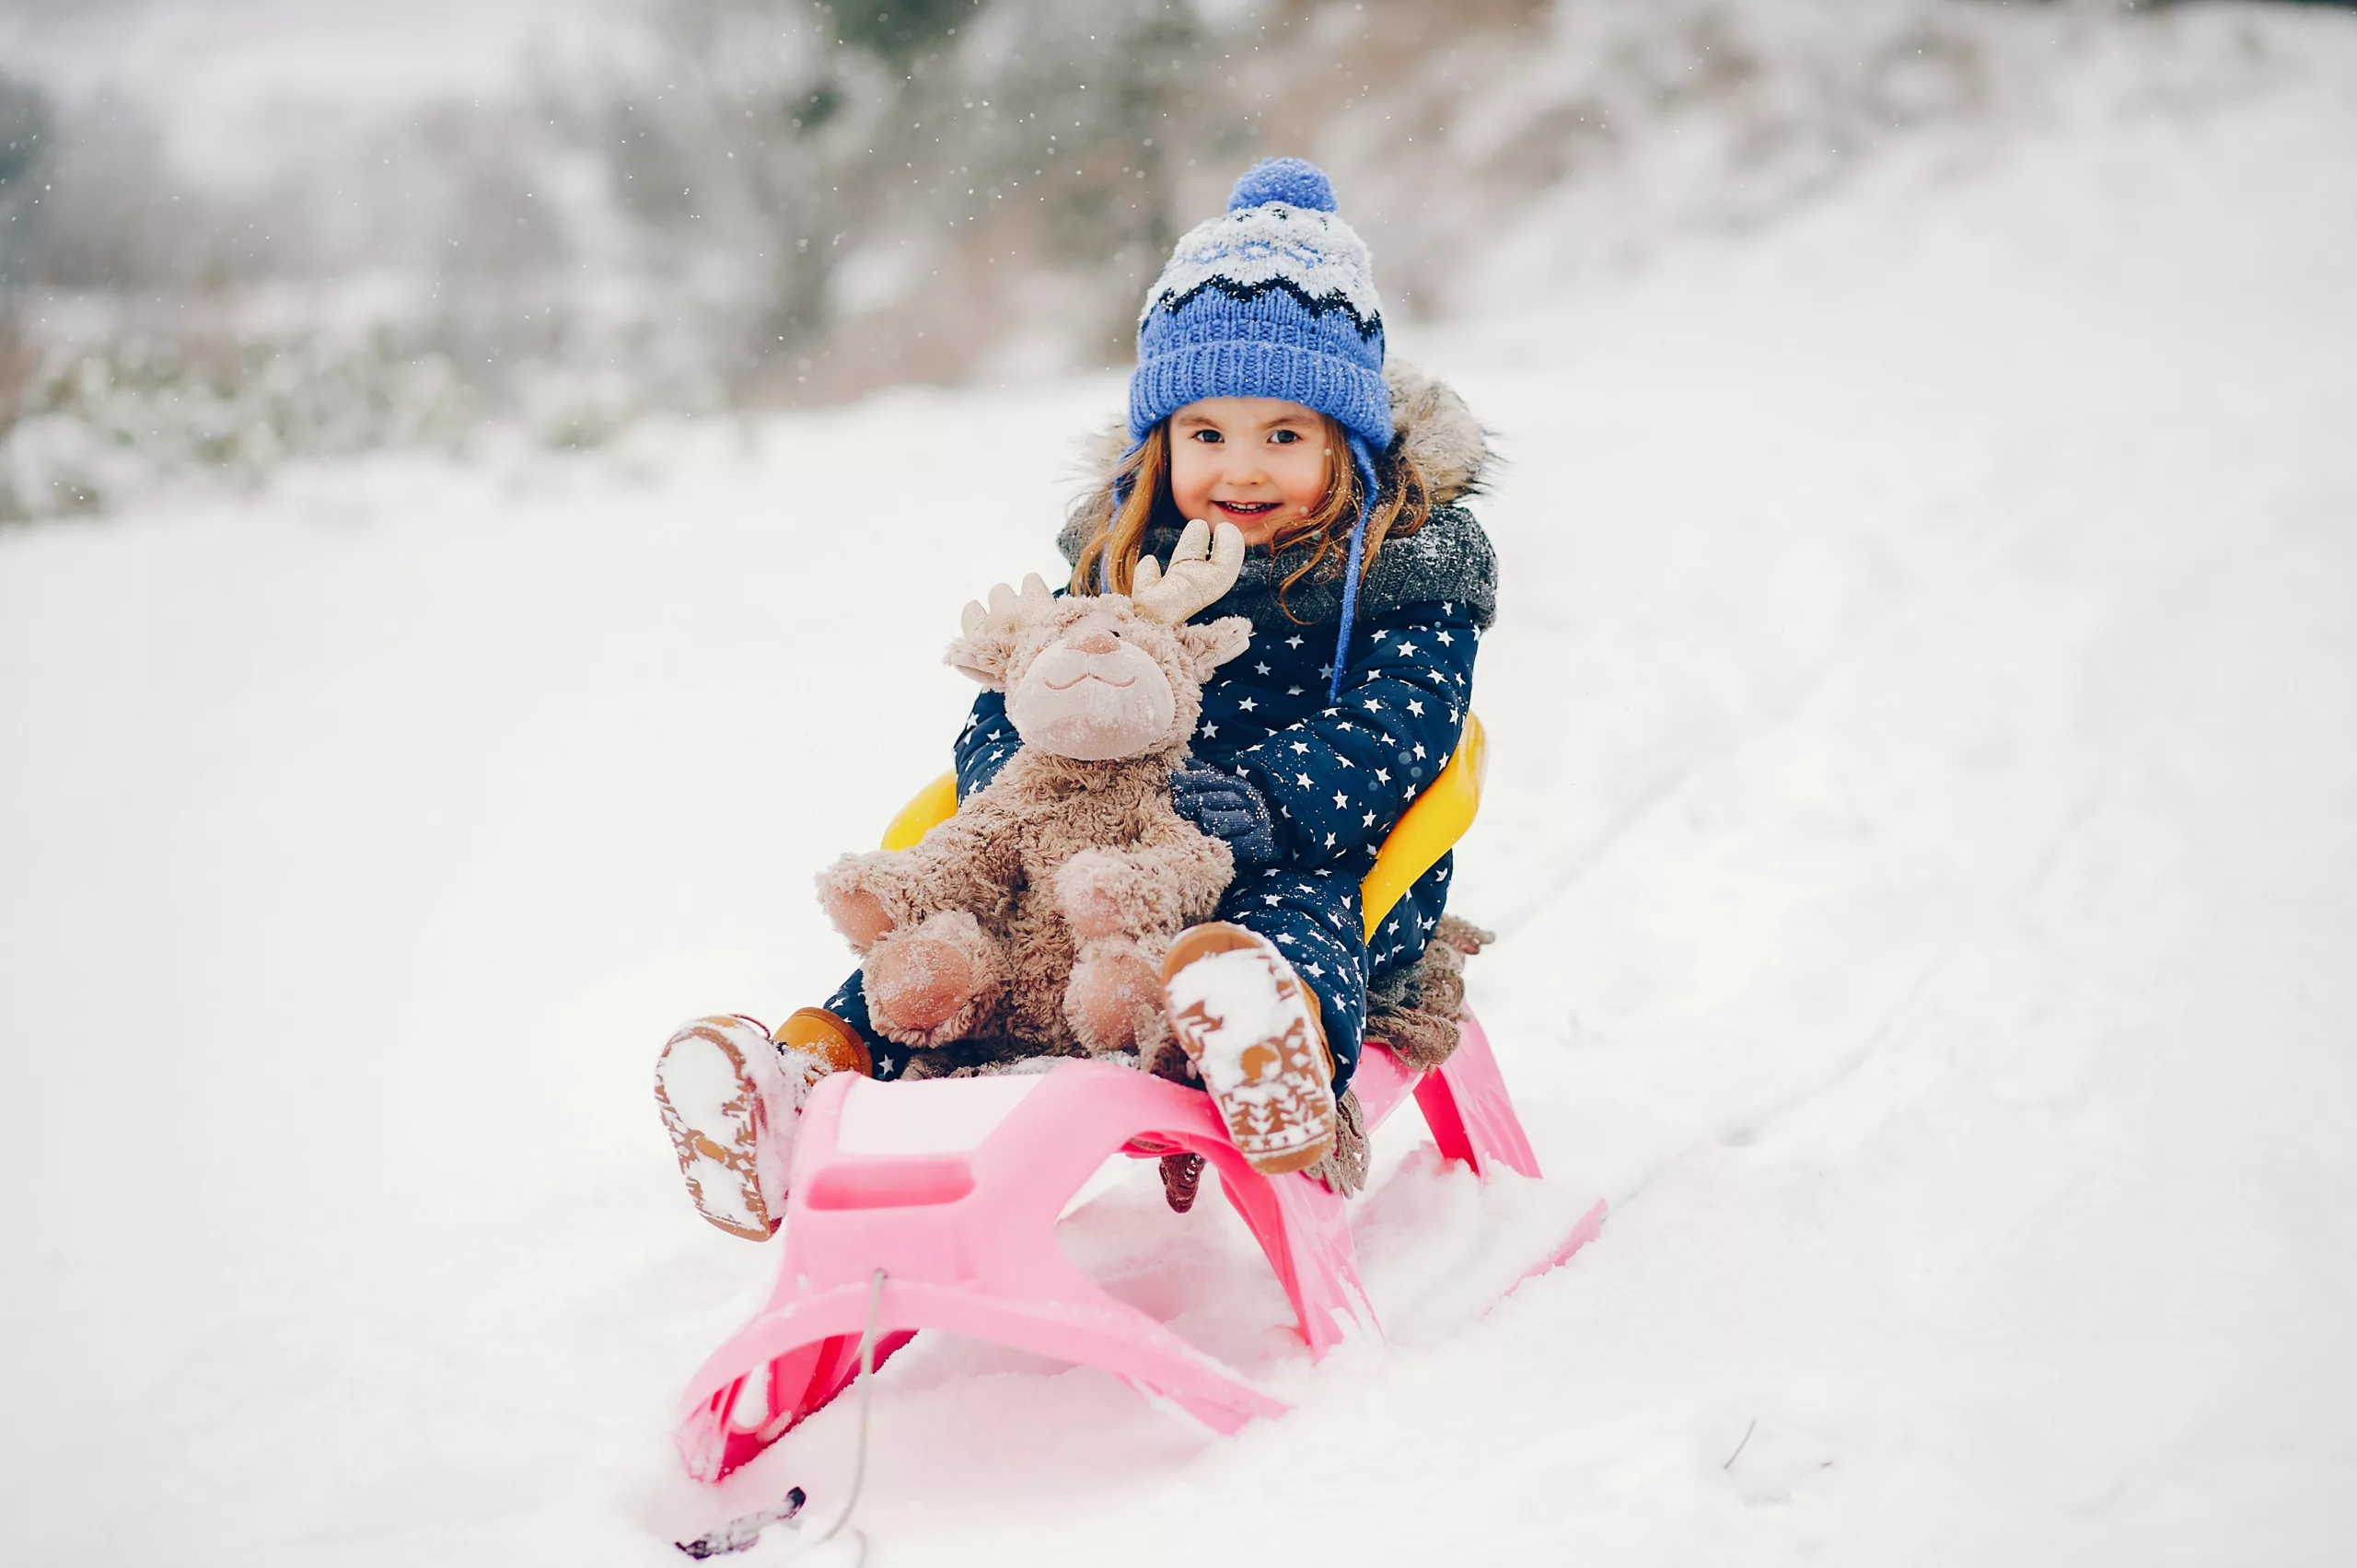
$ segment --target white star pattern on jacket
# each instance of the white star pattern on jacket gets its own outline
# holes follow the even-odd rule
[[[1255,645],[1271,673],[1266,680],[1239,676],[1233,689],[1207,693],[1205,722],[1229,739],[1242,774],[1261,788],[1280,815],[1283,854],[1295,865],[1363,865],[1401,811],[1434,777],[1432,761],[1454,752],[1466,712],[1455,693],[1469,681],[1474,655],[1473,621],[1457,603],[1397,606],[1366,620],[1345,672],[1341,701],[1305,713],[1294,704],[1318,699],[1285,694],[1285,685],[1310,685],[1290,675],[1317,657],[1316,638],[1260,639]],[[1369,799],[1355,799],[1340,775],[1361,771],[1381,786]],[[1271,733],[1284,736],[1282,748],[1260,747]],[[1290,765],[1274,768],[1271,749],[1281,750]],[[1237,728],[1247,721],[1261,733],[1256,737]]]

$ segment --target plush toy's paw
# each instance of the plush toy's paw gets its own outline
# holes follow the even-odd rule
[[[1160,964],[1136,943],[1109,939],[1086,947],[1074,962],[1062,1004],[1062,1014],[1086,1050],[1099,1054],[1156,1042],[1141,1040],[1162,1012]]]
[[[1056,870],[1054,885],[1058,901],[1076,939],[1084,942],[1118,934],[1123,912],[1120,884],[1126,869],[1114,856],[1101,850],[1081,850]]]
[[[891,933],[875,944],[863,965],[864,987],[872,1024],[888,1039],[912,1047],[934,1047],[962,1038],[996,1000],[1004,983],[1005,965],[995,945],[981,930],[974,916],[963,911],[933,914],[914,927]]]
[[[1137,935],[1158,929],[1175,931],[1181,923],[1181,913],[1167,878],[1157,877],[1127,857],[1103,849],[1085,849],[1071,856],[1054,874],[1056,898],[1076,939],[1083,943],[1105,937]]]
[[[895,928],[896,923],[885,901],[869,881],[881,851],[863,854],[846,854],[818,876],[818,886],[821,905],[829,919],[858,952],[865,953]]]

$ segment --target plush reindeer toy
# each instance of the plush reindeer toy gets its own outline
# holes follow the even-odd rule
[[[968,607],[946,661],[1006,696],[1006,713],[1023,744],[994,778],[910,850],[846,855],[818,878],[824,910],[859,953],[871,1022],[883,1036],[914,1048],[970,1040],[1001,1047],[993,1055],[1152,1051],[1166,1038],[1158,971],[1171,942],[1185,926],[1211,917],[1234,872],[1231,852],[1172,809],[1168,774],[1185,757],[1210,674],[1248,646],[1252,626],[1241,616],[1190,625],[1190,618],[1228,591],[1242,566],[1244,542],[1234,526],[1190,523],[1164,573],[1150,556],[1140,561],[1132,593],[1055,598],[1037,575]]]

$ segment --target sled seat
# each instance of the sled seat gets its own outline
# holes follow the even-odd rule
[[[1317,1358],[1353,1334],[1381,1332],[1360,1281],[1343,1199],[1304,1172],[1271,1178],[1254,1171],[1233,1145],[1208,1095],[1120,1065],[1067,1059],[1040,1073],[888,1084],[843,1073],[821,1081],[803,1114],[789,1187],[779,1277],[764,1307],[703,1363],[684,1395],[677,1443],[690,1473],[710,1482],[725,1478],[841,1391],[854,1376],[875,1271],[885,1272],[877,1305],[878,1364],[922,1329],[946,1330],[1107,1370],[1223,1434],[1288,1407],[1150,1316],[1114,1299],[1062,1256],[1054,1231],[1065,1206],[1109,1156],[1196,1152],[1218,1170],[1220,1189],[1254,1235],[1285,1290],[1306,1344]],[[1413,1097],[1445,1156],[1536,1179],[1539,1171],[1477,1019],[1466,1016],[1459,1048],[1440,1068],[1419,1075],[1379,1043],[1370,1043],[1354,1082],[1371,1127]],[[1551,1267],[1596,1233],[1601,1204],[1542,1267]]]

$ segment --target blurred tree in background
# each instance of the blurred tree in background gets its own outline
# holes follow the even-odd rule
[[[1325,163],[1376,253],[1394,318],[1406,322],[1538,291],[1585,269],[1624,266],[1670,233],[1773,222],[1902,136],[1951,133],[1953,160],[1988,155],[2072,53],[2119,52],[2126,84],[2284,67],[2219,45],[2233,18],[2207,6],[2130,19],[2108,0],[2021,7],[1945,0],[1828,6],[1819,0],[584,0],[621,42],[604,52],[529,55],[504,90],[424,90],[363,109],[327,90],[245,106],[258,130],[235,156],[193,150],[185,84],[54,87],[20,65],[0,78],[0,520],[93,507],[194,468],[261,475],[286,455],[518,438],[556,447],[596,444],[652,410],[696,413],[850,398],[897,381],[995,380],[1121,362],[1143,290],[1182,226],[1217,211],[1236,173],[1256,155],[1298,152]],[[123,0],[88,25],[99,49],[157,0]],[[226,29],[244,12],[229,0],[206,23]]]
[[[0,74],[0,289],[21,284],[38,210],[31,180],[40,164],[51,134],[51,110],[46,96],[31,86]]]
[[[41,215],[35,178],[49,137],[50,111],[46,98],[32,87],[0,74],[0,433],[15,423],[19,394],[29,370],[18,323],[17,297],[29,278],[34,229]]]
[[[938,52],[976,10],[979,0],[839,0],[819,8],[830,18],[835,38],[845,47],[871,52],[891,65],[903,70]]]

